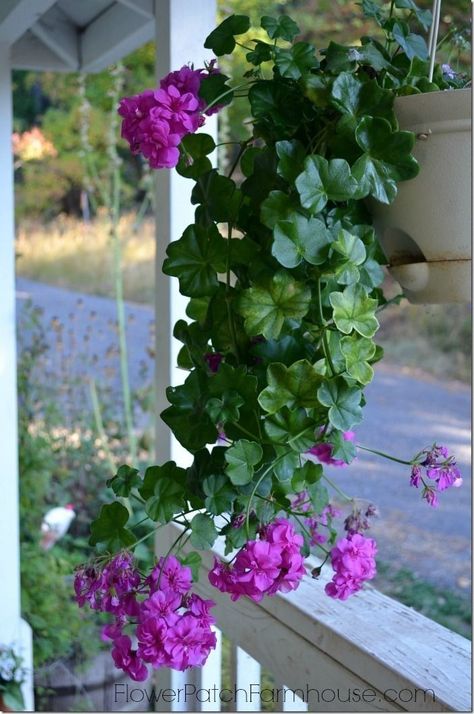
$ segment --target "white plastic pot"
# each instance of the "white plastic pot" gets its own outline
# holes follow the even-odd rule
[[[390,272],[400,284],[411,303],[436,303],[469,302],[471,298],[471,256],[472,252],[471,225],[472,195],[471,188],[471,89],[459,89],[400,97],[395,100],[395,109],[401,129],[412,130],[417,136],[414,154],[420,165],[420,172],[415,179],[398,184],[399,193],[390,207],[374,201],[371,208],[378,237],[389,262]]]

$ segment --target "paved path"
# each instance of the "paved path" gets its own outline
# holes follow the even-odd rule
[[[422,448],[435,442],[447,444],[456,455],[464,478],[463,488],[443,492],[439,509],[431,509],[409,485],[409,468],[360,451],[357,459],[348,469],[331,469],[333,478],[341,488],[351,495],[369,499],[378,505],[381,515],[371,531],[378,541],[380,557],[397,568],[406,566],[418,575],[435,583],[468,593],[471,577],[471,551],[470,390],[468,386],[455,382],[445,383],[430,377],[412,376],[385,362],[378,366],[375,380],[366,390],[367,403],[364,423],[356,430],[359,443],[408,459]],[[98,357],[97,364],[106,359],[114,365],[107,376],[117,383],[117,358],[113,348],[116,341],[115,322],[115,303],[110,299],[84,295],[20,278],[16,287],[19,306],[29,297],[44,310],[43,319],[47,324],[55,316],[68,326],[69,339],[77,345],[85,334],[89,334],[88,346]],[[139,386],[144,364],[151,371],[152,360],[143,346],[150,343],[150,327],[154,321],[151,307],[128,304],[126,309],[132,385]],[[83,369],[85,360],[77,360],[75,369]]]

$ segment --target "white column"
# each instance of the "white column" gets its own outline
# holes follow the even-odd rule
[[[175,171],[163,169],[156,172],[157,193],[156,210],[156,379],[156,404],[157,418],[156,457],[158,463],[171,457],[181,466],[190,465],[190,455],[170,436],[168,428],[159,418],[159,413],[168,406],[164,389],[169,385],[178,385],[184,381],[187,374],[175,367],[180,344],[171,337],[173,326],[178,319],[185,318],[185,310],[188,299],[179,294],[178,280],[162,275],[161,268],[168,243],[180,238],[185,228],[194,221],[195,207],[189,202],[194,181],[179,176]],[[186,64],[193,63],[196,68],[204,67],[204,60],[211,60],[213,55],[203,47],[205,39],[216,23],[216,0],[155,0],[156,34],[156,72],[158,81],[170,71],[177,70]],[[203,131],[216,137],[217,122],[214,116],[207,119]]]
[[[31,633],[27,625],[21,621],[20,598],[19,506],[17,404],[15,297],[13,165],[11,144],[12,124],[12,95],[9,47],[0,43],[0,336],[0,427],[1,479],[2,497],[0,503],[0,572],[2,576],[2,588],[0,614],[0,645],[13,646],[24,658],[25,666],[31,671]],[[31,687],[26,687],[27,707],[32,708]]]
[[[163,169],[156,172],[156,198],[155,207],[156,229],[156,259],[155,310],[156,334],[155,371],[156,438],[155,442],[156,464],[172,458],[182,467],[191,464],[191,456],[172,436],[167,426],[159,419],[159,415],[168,405],[165,392],[168,385],[178,385],[184,381],[186,374],[175,367],[180,344],[172,338],[173,326],[178,319],[184,318],[187,299],[179,293],[178,280],[164,275],[161,269],[169,242],[179,239],[186,227],[194,221],[194,208],[189,201],[194,181],[179,176],[175,171]],[[196,68],[203,66],[203,61],[212,57],[203,47],[204,40],[216,24],[216,0],[155,0],[156,36],[156,72],[157,82],[171,71],[178,70],[185,64],[193,63]],[[178,689],[180,674],[161,668],[154,677],[154,686],[158,689]],[[165,553],[169,546],[170,533],[160,531],[156,540],[157,555]],[[213,117],[208,119],[203,130],[215,137],[217,133],[217,120]],[[156,711],[169,711],[170,705],[159,701],[155,707]],[[172,711],[180,710],[182,706],[175,702],[171,707]]]

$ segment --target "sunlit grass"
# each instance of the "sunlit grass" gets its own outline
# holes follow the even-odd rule
[[[97,295],[113,296],[113,254],[109,232],[110,224],[105,216],[100,216],[88,224],[71,217],[62,216],[47,225],[25,221],[18,226],[16,246],[18,275],[55,285]],[[119,230],[122,242],[125,296],[127,300],[151,304],[153,300],[154,280],[154,256],[155,252],[154,221],[147,219],[134,231],[136,217],[133,213],[120,218]]]

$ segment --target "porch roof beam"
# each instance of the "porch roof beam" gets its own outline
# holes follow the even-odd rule
[[[3,0],[0,4],[0,42],[10,46],[18,39],[47,11],[55,4],[56,0],[15,0]]]
[[[53,7],[46,15],[31,27],[31,32],[48,48],[67,65],[67,68],[73,71],[79,69],[80,63],[78,35],[75,27],[58,7]]]

